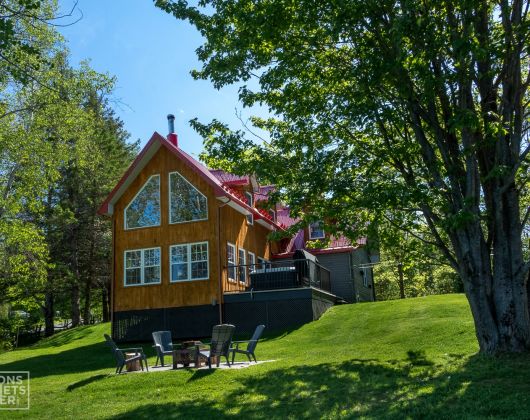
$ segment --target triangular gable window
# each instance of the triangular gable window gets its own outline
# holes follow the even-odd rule
[[[160,175],[152,175],[125,209],[125,229],[130,229],[147,227],[160,225]]]
[[[177,171],[169,174],[170,190],[170,223],[178,223],[203,220],[207,220],[208,216],[207,207],[207,198],[188,181],[181,175]]]

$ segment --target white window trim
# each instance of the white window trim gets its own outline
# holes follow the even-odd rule
[[[157,285],[161,284],[162,271],[161,262],[161,247],[153,247],[151,248],[133,249],[129,250],[125,250],[123,256],[123,281],[124,287],[131,287],[144,286]],[[145,277],[144,271],[146,267],[144,264],[144,251],[154,250],[156,249],[160,251],[160,263],[158,266],[160,269],[160,277],[158,282],[144,283],[144,275]],[[141,253],[141,266],[139,267],[141,271],[141,283],[137,284],[126,284],[126,273],[127,269],[126,260],[126,256],[127,252],[138,252],[139,250]],[[149,267],[157,267],[155,266],[146,266]]]
[[[249,251],[247,252],[248,264],[249,264],[248,271],[248,277],[247,282],[250,278],[250,274],[251,270],[255,270],[257,266],[256,265],[256,257],[255,253]],[[252,263],[250,262],[251,258],[250,258],[252,255]]]
[[[172,225],[198,222],[203,221],[207,221],[209,217],[208,206],[208,198],[194,185],[185,177],[177,171],[173,171],[168,173],[168,224]],[[171,222],[171,183],[170,179],[172,174],[177,174],[180,176],[202,196],[206,199],[206,217],[202,219],[196,219],[188,221],[175,222]]]
[[[161,227],[161,208],[160,185],[160,174],[154,174],[149,177],[136,194],[130,201],[128,205],[125,208],[123,212],[124,222],[124,230],[131,230],[148,228],[155,227]],[[127,227],[127,210],[134,201],[143,190],[148,183],[150,182],[152,177],[159,177],[159,186],[158,190],[159,198],[160,213],[159,218],[159,223],[153,225],[134,227]]]
[[[270,210],[270,211],[272,214],[272,218],[273,222],[276,222],[277,220],[277,212],[274,210]]]
[[[236,278],[237,276],[237,260],[238,256],[237,251],[237,247],[233,244],[229,242],[227,242],[227,250],[226,254],[227,258],[227,278],[229,282],[233,283],[237,283],[237,279],[233,279],[229,277],[229,267],[228,267],[230,264],[228,260],[228,249],[230,246],[233,250],[234,260],[234,268]]]
[[[322,236],[313,236],[313,233],[311,225],[312,225],[311,223],[309,226],[309,236],[310,240],[317,239],[324,239],[325,237],[325,233],[324,229],[320,229],[322,230]],[[320,225],[320,222],[314,222],[313,224],[315,223],[319,223]]]
[[[247,253],[245,249],[243,248],[238,248],[237,256],[238,262],[238,266],[237,279],[240,284],[247,284],[247,276],[248,278],[246,265],[247,263]],[[244,272],[244,277],[245,281],[241,281],[240,278],[240,272],[242,264],[245,267],[243,268]],[[243,251],[244,258],[244,262],[243,264],[241,263],[240,258],[240,251]]]
[[[173,284],[187,282],[200,281],[209,280],[210,275],[209,264],[210,255],[209,254],[209,246],[208,241],[200,241],[202,242],[184,243],[173,244],[169,246],[169,265],[170,283]],[[187,246],[187,258],[188,278],[183,280],[173,280],[172,272],[173,270],[173,264],[171,258],[171,248],[178,246]],[[207,261],[207,276],[198,278],[191,278],[191,263],[192,265],[191,256],[191,249],[192,245],[202,245],[206,243]],[[203,262],[201,261],[196,261],[194,262]]]

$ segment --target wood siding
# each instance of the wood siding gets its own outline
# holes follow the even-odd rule
[[[189,306],[211,304],[213,299],[218,299],[218,281],[216,232],[217,202],[212,187],[201,178],[185,164],[164,148],[160,148],[150,161],[115,205],[113,220],[115,230],[114,301],[114,311],[122,311],[136,309],[147,309]],[[175,224],[169,224],[169,173],[177,171],[208,198],[208,220]],[[170,283],[169,256],[170,245],[208,241],[209,259],[209,280],[202,280]],[[160,174],[161,226],[124,230],[124,209],[138,192],[150,176]],[[156,285],[124,286],[124,251],[152,247],[161,247],[161,283]]]
[[[113,248],[114,254],[113,311],[122,311],[208,305],[223,299],[219,292],[219,276],[221,272],[223,291],[227,289],[227,242],[236,245],[236,259],[238,249],[243,248],[247,253],[247,265],[249,251],[254,253],[256,257],[270,259],[272,251],[277,252],[276,245],[268,242],[267,237],[270,231],[259,224],[248,225],[245,216],[216,198],[212,187],[177,157],[164,148],[160,148],[115,205],[113,219],[114,229]],[[169,173],[177,171],[208,198],[208,219],[203,221],[169,224]],[[209,259],[209,279],[170,283],[169,247],[173,245],[208,241]],[[151,227],[124,230],[124,210],[149,178],[156,174],[160,175],[160,190],[161,226]],[[124,251],[148,248],[161,247],[161,284],[124,286]],[[218,231],[221,235],[218,244]]]
[[[267,238],[270,230],[259,224],[255,220],[253,225],[248,225],[245,216],[227,205],[221,207],[221,224],[220,228],[221,238],[221,247],[223,278],[223,291],[236,290],[243,290],[246,286],[237,282],[229,282],[226,269],[227,263],[227,243],[229,242],[236,246],[236,264],[240,264],[238,257],[238,251],[241,247],[246,253],[246,264],[249,264],[248,259],[248,252],[254,252],[257,264],[258,257],[271,260],[271,252],[277,252],[275,243],[270,243]]]

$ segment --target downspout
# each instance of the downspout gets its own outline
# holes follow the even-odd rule
[[[218,301],[219,309],[219,323],[222,324],[223,322],[222,301],[223,303],[222,288],[222,278],[223,278],[221,254],[221,240],[220,236],[221,230],[220,226],[221,224],[221,209],[232,200],[228,197],[228,201],[225,202],[217,206],[217,242],[218,264],[218,291],[219,297]]]

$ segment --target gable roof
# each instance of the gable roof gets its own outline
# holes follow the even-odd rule
[[[211,171],[191,156],[159,134],[156,131],[129,167],[120,180],[99,208],[98,214],[110,216],[114,211],[114,206],[119,199],[146,165],[160,148],[164,147],[188,166],[193,171],[209,184],[213,187],[214,193],[218,199],[227,198],[226,204],[232,207],[243,214],[253,214],[256,221],[270,229],[275,229],[284,230],[281,225],[267,218],[256,209],[248,205],[243,197],[239,197],[228,185],[223,184],[219,177],[214,174],[217,171]]]

